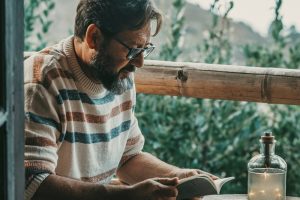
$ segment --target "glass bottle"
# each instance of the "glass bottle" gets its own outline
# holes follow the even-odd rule
[[[255,156],[249,161],[248,166],[248,200],[286,200],[286,180],[287,164],[282,158],[275,154],[275,145],[276,141],[274,137],[271,132],[265,132],[263,136],[261,136],[260,143],[260,154]]]

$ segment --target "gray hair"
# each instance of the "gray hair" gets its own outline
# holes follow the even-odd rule
[[[94,24],[98,26],[104,34],[108,35],[113,35],[126,30],[137,30],[141,28],[151,20],[156,20],[156,29],[153,36],[157,35],[161,27],[162,20],[162,16],[156,8],[151,0],[80,0],[77,9],[77,13],[75,21],[75,36],[83,40],[85,36],[87,28],[90,24]]]

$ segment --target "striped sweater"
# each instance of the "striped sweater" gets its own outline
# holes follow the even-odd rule
[[[140,131],[134,112],[135,98],[135,90],[133,76],[127,79],[127,89],[122,95],[115,95],[108,91],[100,84],[96,84],[86,77],[82,71],[77,61],[73,44],[73,36],[54,46],[37,53],[25,60],[24,88],[25,92],[25,160],[26,182],[25,199],[30,199],[44,179],[50,174],[55,174],[87,182],[108,184],[118,168],[128,159],[141,152],[144,142],[144,138]]]

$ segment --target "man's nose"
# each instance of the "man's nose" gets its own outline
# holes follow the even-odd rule
[[[143,67],[144,63],[144,58],[143,53],[140,53],[138,56],[133,59],[132,59],[130,63],[139,68]]]

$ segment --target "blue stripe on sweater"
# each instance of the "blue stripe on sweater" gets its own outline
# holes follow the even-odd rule
[[[60,123],[57,122],[53,119],[40,116],[39,116],[35,114],[30,112],[26,112],[25,115],[25,116],[29,121],[33,121],[33,122],[41,124],[50,126],[55,128],[59,131],[61,131],[61,127]]]
[[[66,134],[61,134],[60,138],[59,139],[60,142],[65,141],[67,141],[71,143],[78,143],[89,144],[103,142],[108,142],[114,138],[118,136],[122,133],[129,130],[130,128],[131,120],[129,120],[124,122],[119,126],[117,127],[112,129],[109,133],[92,133],[92,134],[73,132],[66,132]]]
[[[122,133],[129,130],[130,128],[131,120],[127,120],[129,121],[124,121],[121,125],[114,128],[109,132],[107,133],[91,133],[91,134],[75,132],[66,132],[65,134],[61,133],[59,140],[60,142],[65,141],[67,141],[71,143],[80,143],[89,144],[103,142],[108,142],[114,138],[119,136]],[[37,123],[49,126],[56,128],[59,132],[61,131],[61,127],[59,123],[52,119],[39,116],[29,112],[25,114],[28,119],[36,123]]]
[[[65,90],[59,90],[59,95],[56,96],[57,103],[61,105],[62,103],[63,105],[63,101],[70,100],[80,101],[83,103],[95,105],[101,105],[114,101],[115,97],[115,95],[111,92],[110,92],[105,96],[103,98],[95,99],[91,99],[86,93],[82,93],[77,90],[67,90],[63,89]],[[133,82],[132,80],[128,78],[127,81],[127,86],[126,90],[129,90],[133,88]]]
[[[83,103],[95,105],[100,105],[105,104],[111,102],[115,99],[115,95],[114,94],[110,92],[109,94],[102,98],[98,99],[91,99],[87,94],[78,92],[77,90],[59,90],[59,94],[56,98],[58,104],[63,104],[63,101],[69,100],[80,101]]]

